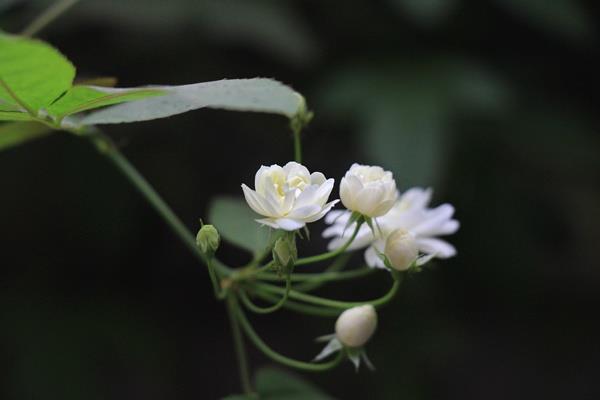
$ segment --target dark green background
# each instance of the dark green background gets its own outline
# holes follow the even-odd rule
[[[462,227],[450,240],[458,249],[458,256],[410,279],[395,302],[380,313],[380,328],[367,349],[378,371],[354,373],[348,362],[332,373],[304,376],[340,399],[591,399],[600,397],[600,361],[598,311],[600,304],[600,264],[597,257],[600,234],[600,139],[598,135],[598,6],[594,1],[438,0],[286,1],[224,0],[116,1],[84,0],[41,34],[76,63],[80,77],[119,76],[120,86],[190,83],[224,78],[273,77],[303,92],[316,116],[304,137],[306,165],[338,180],[352,162],[379,163],[393,170],[402,190],[414,185],[436,187],[434,203],[451,202]],[[240,390],[225,310],[213,298],[207,274],[124,178],[86,143],[63,133],[0,154],[0,399],[214,399]],[[241,182],[251,183],[259,164],[284,163],[292,157],[292,142],[284,117],[203,110],[159,121],[107,127],[107,131],[194,231],[215,194],[239,195]],[[312,338],[333,331],[333,321],[279,313],[255,319],[257,329],[276,350],[308,360],[320,350]],[[45,2],[0,0],[0,28],[16,33],[42,9]],[[323,290],[324,295],[349,299],[371,298],[387,288],[385,273]],[[228,262],[243,263],[246,256],[225,245],[220,254]],[[324,249],[317,223],[305,252]],[[250,355],[254,367],[271,364],[253,348]]]

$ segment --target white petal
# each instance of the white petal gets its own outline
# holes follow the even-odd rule
[[[326,179],[324,175],[320,172],[315,172],[310,175],[311,180],[311,184],[316,185],[321,185]]]
[[[342,236],[342,234],[344,230],[344,226],[337,224],[331,226],[327,228],[322,232],[322,236],[323,238],[327,238],[337,236]],[[333,211],[328,214],[325,216],[326,220]]]
[[[395,199],[390,199],[392,200],[387,200],[380,203],[376,208],[373,213],[373,216],[382,216],[386,214],[393,206],[395,203]]]
[[[337,249],[343,246],[347,239],[341,238],[342,237],[339,237],[332,239],[327,246],[329,251]]]
[[[334,185],[334,179],[327,179],[325,182],[320,185],[315,195],[317,204],[324,205],[327,201],[333,189]]]
[[[322,210],[321,206],[314,204],[310,204],[302,207],[294,208],[286,217],[293,219],[301,220],[305,220],[310,217],[318,213]],[[305,221],[308,222],[313,222],[311,221]]]
[[[293,231],[301,228],[305,226],[304,222],[291,219],[287,218],[279,218],[274,221],[277,226],[281,229],[288,231]]]
[[[358,372],[360,364],[361,358],[360,360],[360,355],[357,353],[349,353],[348,356],[348,358],[354,366],[356,371],[357,372]]]
[[[449,204],[444,204],[436,208],[427,212],[427,216],[425,220],[411,229],[414,235],[429,236],[439,235],[442,228],[454,212],[454,208]]]
[[[340,341],[336,338],[333,338],[314,359],[314,361],[320,361],[326,358],[330,355],[336,352],[342,350],[343,346]]]
[[[425,208],[429,204],[432,194],[432,188],[425,189],[416,187],[408,190],[401,196],[401,201],[407,202],[411,208]]]
[[[352,213],[346,210],[334,210],[327,214],[325,218],[325,222],[328,224],[334,224],[346,225],[346,224],[349,219]]]
[[[365,251],[364,256],[366,264],[370,267],[377,268],[386,268],[385,265],[373,247],[374,246],[371,246]]]
[[[317,204],[317,194],[320,186],[314,185],[310,185],[305,188],[297,197],[294,204],[294,208],[298,208],[313,204]]]
[[[284,171],[286,175],[296,176],[294,175],[300,176],[305,179],[308,180],[310,179],[310,174],[307,168],[301,164],[298,163],[294,161],[290,161],[283,167],[283,171]]]
[[[275,229],[279,229],[279,227],[276,222],[275,219],[269,218],[266,218],[262,219],[256,219],[255,221],[261,224],[261,225],[265,225]]]
[[[384,198],[385,193],[380,185],[373,187],[367,186],[360,190],[356,196],[355,205],[358,209],[356,210],[366,215],[371,216],[378,216],[373,214],[374,211]]]
[[[429,238],[418,238],[417,241],[420,250],[425,253],[431,254],[435,254],[439,258],[448,258],[454,256],[456,253],[456,249],[450,244],[444,241],[439,239]]]
[[[246,185],[242,184],[243,193],[246,201],[253,211],[261,215],[268,216],[274,216],[273,211],[270,207],[265,207],[266,203],[263,198],[259,194],[252,190]]]
[[[433,259],[437,255],[433,254],[428,254],[426,255],[420,256],[416,261],[415,263],[417,267],[423,266]]]
[[[320,219],[328,213],[339,201],[340,200],[335,200],[325,205],[320,211],[313,215],[305,219],[305,222],[314,222]]]
[[[356,195],[362,190],[363,186],[359,179],[355,176],[346,174],[346,176],[342,180],[340,184],[340,197],[342,202],[347,209],[353,210],[355,202]]]

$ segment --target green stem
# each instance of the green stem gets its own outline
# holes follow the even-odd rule
[[[352,302],[333,300],[291,290],[289,293],[289,298],[302,301],[315,305],[333,308],[346,309],[365,304],[370,304],[376,307],[382,306],[388,303],[395,295],[397,293],[402,280],[400,274],[393,273],[394,282],[388,293],[377,299],[368,301]],[[254,289],[277,294],[282,294],[283,289],[273,285],[255,282],[253,286]]]
[[[248,337],[254,344],[261,351],[268,357],[275,361],[290,367],[306,371],[315,372],[325,371],[336,367],[342,360],[344,355],[342,351],[338,353],[337,357],[327,362],[318,364],[296,360],[280,354],[271,349],[258,335],[254,330],[250,323],[247,319],[241,308],[238,307],[235,311],[238,319],[242,328]]]
[[[194,236],[154,189],[129,161],[120,153],[109,137],[98,131],[82,136],[92,141],[100,153],[108,158],[126,177],[160,215],[188,249],[197,259],[207,265],[208,261],[198,248]],[[220,263],[215,263],[214,265],[218,271],[224,275],[228,275],[232,272],[227,267]]]
[[[224,299],[226,295],[225,291],[221,288],[220,282],[218,277],[215,271],[213,263],[213,259],[208,259],[207,262],[207,266],[212,284],[215,296],[218,299]]]
[[[324,271],[324,273],[333,272],[337,272],[341,270],[345,267],[347,263],[350,259],[352,255],[351,253],[344,253],[336,258]],[[326,283],[325,281],[321,282],[317,281],[310,281],[304,282],[295,286],[295,290],[304,292],[311,291],[317,289],[322,286]]]
[[[302,273],[292,274],[290,278],[294,282],[314,282],[323,283],[332,281],[336,281],[352,279],[370,274],[375,270],[373,268],[366,267],[347,271],[335,272],[307,273]],[[260,280],[271,281],[280,281],[281,279],[277,274],[269,273],[262,273],[258,276]]]
[[[253,394],[249,371],[248,361],[243,339],[240,328],[240,325],[236,317],[241,310],[233,295],[230,295],[227,299],[227,307],[232,333],[236,355],[238,360],[240,376],[242,388],[245,394]]]
[[[339,316],[341,310],[328,308],[317,306],[308,305],[291,300],[287,300],[283,306],[285,308],[298,313],[313,316],[330,318]],[[280,296],[269,293],[258,291],[253,293],[258,297],[263,299],[274,303],[278,301]]]
[[[244,290],[239,290],[239,296],[242,301],[247,308],[252,311],[259,314],[268,314],[276,311],[280,309],[285,303],[288,299],[291,288],[291,280],[289,274],[286,279],[286,284],[283,295],[276,303],[271,306],[266,307],[262,307],[257,305],[253,303]]]
[[[356,237],[362,224],[361,222],[357,222],[356,226],[353,233],[347,242],[342,246],[332,251],[318,255],[298,259],[295,264],[296,266],[314,263],[330,259],[335,257],[343,253],[352,243]]]
[[[78,0],[59,0],[54,3],[43,12],[35,19],[23,30],[21,34],[25,36],[31,37],[35,35],[61,15],[78,2]]]
[[[295,160],[298,164],[302,162],[302,158],[301,137],[301,129],[297,128],[299,129],[294,129],[293,136],[294,134],[294,146]]]
[[[264,259],[272,253],[273,246],[274,246],[277,239],[281,237],[283,233],[280,231],[275,231],[271,236],[269,243],[262,252],[258,253],[246,267],[247,268],[255,267],[259,265]]]

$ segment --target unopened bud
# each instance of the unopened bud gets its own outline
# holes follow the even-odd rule
[[[297,259],[297,250],[295,240],[293,235],[286,235],[276,240],[275,244],[272,251],[273,258],[275,262],[277,268],[279,268],[285,273],[291,272],[291,270],[294,266]]]
[[[216,228],[212,225],[203,225],[199,231],[196,238],[196,242],[198,247],[202,253],[208,257],[212,257],[214,255],[220,244],[220,236]]]
[[[418,248],[413,235],[409,232],[402,229],[399,229],[392,232],[387,238],[384,253],[389,264],[388,267],[392,268],[399,271],[406,271],[414,263],[418,256]]]
[[[377,314],[373,305],[362,305],[345,310],[337,319],[335,328],[338,340],[347,347],[354,348],[362,347],[370,338],[376,330],[377,322]]]

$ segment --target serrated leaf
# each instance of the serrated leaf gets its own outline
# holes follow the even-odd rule
[[[0,33],[0,77],[18,98],[30,108],[37,111],[48,106],[62,94],[71,87],[75,72],[75,68],[66,58],[50,45],[40,41]],[[16,107],[18,103],[5,88],[0,87],[0,100]]]
[[[51,129],[43,124],[35,122],[13,122],[9,123],[0,124],[0,151],[17,146],[26,142],[42,137],[51,133]]]
[[[264,250],[268,242],[270,232],[269,228],[262,226],[255,221],[258,217],[243,200],[236,198],[221,196],[213,200],[209,209],[209,222],[215,226],[222,238],[239,247],[254,252],[258,252]]]
[[[290,118],[305,110],[304,98],[298,93],[289,87],[275,80],[264,78],[238,79],[224,80],[177,86],[156,86],[152,88],[166,91],[163,96],[130,102],[114,106],[98,111],[93,112],[79,121],[73,123],[86,125],[124,123],[150,120],[167,117],[206,107],[210,108],[240,111],[248,111],[280,114]]]
[[[150,88],[136,88],[132,89],[124,88],[110,88],[97,86],[81,85],[75,85],[67,93],[50,106],[47,110],[50,115],[60,118],[73,114],[93,109],[130,101],[140,100],[145,98],[157,96],[164,94],[163,90],[158,90]]]

